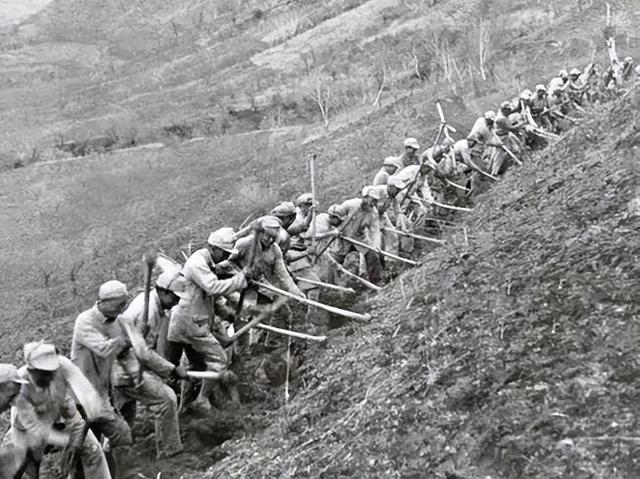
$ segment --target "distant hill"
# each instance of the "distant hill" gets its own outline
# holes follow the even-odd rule
[[[0,28],[5,27],[19,23],[43,8],[53,0],[0,0]]]

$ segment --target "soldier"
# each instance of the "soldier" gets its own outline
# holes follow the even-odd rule
[[[315,211],[316,205],[311,193],[304,193],[299,195],[295,202],[295,210],[296,216],[294,221],[288,229],[289,234],[293,236],[299,235],[306,231],[309,227],[313,217],[313,212]]]
[[[388,178],[398,172],[403,166],[403,165],[400,159],[392,156],[386,157],[383,162],[383,166],[378,172],[375,176],[372,184],[375,186],[380,185],[386,185]]]
[[[550,95],[555,95],[557,90],[563,91],[566,83],[569,79],[569,75],[567,70],[562,69],[559,73],[557,77],[555,77],[549,82],[548,89]]]
[[[282,289],[299,296],[304,295],[287,270],[282,251],[278,244],[278,240],[282,238],[282,221],[273,216],[264,216],[255,221],[252,234],[238,239],[228,261],[249,272],[252,278],[259,278],[263,277],[269,282]],[[258,301],[258,295],[256,289],[246,291],[245,300],[251,303]],[[272,297],[265,292],[259,291],[263,296]]]
[[[128,299],[127,287],[121,282],[113,280],[101,285],[98,292],[98,300],[92,308],[81,313],[75,320],[71,351],[71,359],[80,369],[98,393],[101,399],[103,408],[109,412],[107,416],[91,424],[91,428],[98,436],[103,435],[108,439],[115,462],[116,474],[113,476],[125,477],[131,467],[131,448],[132,440],[130,428],[126,422],[114,409],[109,398],[111,383],[112,366],[117,357],[131,348],[129,341],[123,337],[120,323],[115,320],[125,309]]]
[[[166,334],[168,328],[169,312],[181,300],[174,291],[181,293],[184,287],[180,280],[179,269],[165,271],[159,275],[149,297],[148,320],[145,325],[144,310],[144,293],[140,293],[118,320],[122,322],[123,332],[131,342],[132,348],[114,364],[112,382],[118,395],[125,403],[120,409],[131,426],[135,415],[135,405],[136,401],[149,406],[154,406],[156,451],[156,458],[173,456],[183,450],[179,429],[178,410],[176,394],[163,380],[176,379],[186,379],[186,373],[182,367],[176,366],[156,352],[149,342],[157,344],[158,335]],[[130,418],[125,415],[125,410],[129,413]]]
[[[329,207],[326,213],[321,213],[317,215],[315,222],[303,236],[306,245],[311,248],[312,240],[315,236],[315,249],[313,253],[316,258],[316,268],[320,276],[323,280],[331,283],[335,283],[335,272],[329,261],[327,260],[326,255],[335,253],[340,250],[342,240],[333,238],[338,234],[338,229],[344,222],[347,218],[348,214],[345,208],[338,204],[334,204]]]
[[[569,99],[573,102],[578,105],[582,105],[584,95],[589,85],[582,84],[584,83],[579,79],[582,73],[578,68],[573,68],[569,74],[569,81],[565,84],[563,88],[568,94]]]
[[[403,168],[407,167],[411,165],[418,165],[420,162],[417,153],[420,148],[419,144],[415,138],[406,138],[404,141],[404,152],[398,159],[401,164]]]
[[[80,460],[85,477],[95,479],[111,479],[106,459],[98,441],[78,411],[71,390],[62,370],[61,361],[67,359],[59,357],[53,345],[41,343],[27,343],[24,347],[25,366],[17,372],[24,382],[13,404],[11,426],[7,438],[12,444],[30,451],[25,466],[24,477],[39,478],[39,466],[47,446],[63,447],[65,451],[65,463],[68,468],[75,468],[76,457]],[[64,422],[63,432],[53,426]]]
[[[350,220],[343,231],[344,235],[363,242],[375,249],[380,249],[382,245],[380,218],[377,206],[381,198],[379,192],[371,187],[367,186],[363,190],[360,198],[354,198],[344,201],[341,206],[345,209]],[[375,283],[381,280],[382,267],[378,253],[361,247],[356,247],[344,240],[340,250],[336,254],[336,259],[340,264],[344,263],[346,257],[352,250],[359,253],[360,274],[367,277],[371,282]]]
[[[554,129],[551,119],[549,100],[548,101],[547,91],[544,85],[538,84],[535,88],[535,93],[530,102],[530,110],[533,120],[541,127],[551,131]]]
[[[27,461],[32,459],[33,453],[26,444],[3,444],[0,448],[0,478],[11,478],[20,477],[27,465]],[[10,408],[19,394],[23,384],[28,384],[28,381],[24,379],[19,375],[16,367],[12,364],[0,363],[0,414]]]
[[[307,279],[318,283],[320,279],[314,270],[313,265],[309,256],[310,254],[304,241],[299,235],[308,229],[308,223],[300,221],[296,224],[300,215],[291,202],[282,202],[271,211],[271,215],[277,218],[280,222],[282,226],[279,235],[278,245],[282,252],[289,271],[295,279],[299,289],[310,299],[316,301],[319,299],[320,291],[317,285],[303,281],[299,281],[296,279]],[[311,219],[309,216],[309,223]]]
[[[496,145],[494,147],[491,159],[491,175],[496,176],[505,173],[511,162],[511,155],[517,149],[513,146],[518,146],[518,139],[515,135],[519,133],[525,122],[521,121],[515,124],[511,124],[508,117],[512,110],[512,106],[510,102],[503,102],[501,106],[495,122],[495,139]]]
[[[168,332],[167,359],[175,365],[179,364],[183,351],[187,356],[193,368],[220,373],[222,383],[227,385],[233,401],[239,403],[239,397],[235,386],[236,376],[228,369],[229,359],[223,347],[211,330],[216,330],[224,341],[226,334],[216,320],[215,307],[216,300],[246,288],[248,284],[244,271],[236,271],[229,279],[220,279],[216,272],[216,266],[229,258],[234,247],[234,233],[232,228],[221,228],[210,234],[206,247],[194,252],[188,259],[180,272],[184,282],[184,288],[177,306],[172,310]],[[195,403],[208,410],[211,408],[210,393],[214,382],[208,379],[202,381],[202,386]]]
[[[493,139],[494,131],[493,131],[496,115],[494,111],[486,111],[484,115],[476,120],[467,137],[467,138],[474,137],[478,147],[479,146],[486,145]]]

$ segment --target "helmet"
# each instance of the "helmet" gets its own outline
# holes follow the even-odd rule
[[[624,58],[623,62],[627,64],[633,63],[631,62],[633,61],[632,57],[628,56]]]
[[[526,89],[522,91],[519,98],[525,100],[527,100],[531,98],[532,92],[528,89]]]
[[[542,84],[537,84],[535,88],[536,92],[542,91],[546,92],[546,87]]]
[[[342,219],[347,215],[347,210],[342,205],[338,204],[333,204],[328,208],[327,213],[329,216],[333,216]]]
[[[485,111],[484,118],[487,120],[491,121],[495,121],[496,115],[497,114],[493,111],[491,110],[486,112]]]
[[[581,75],[582,72],[577,68],[573,68],[570,72],[570,76],[577,76]]]
[[[505,109],[512,110],[512,106],[511,102],[507,101],[504,101],[500,106],[501,109]]]
[[[271,210],[270,215],[277,217],[283,217],[293,215],[295,214],[295,206],[292,202],[284,201],[286,202],[281,202],[275,207]]]
[[[313,204],[313,195],[310,193],[304,193],[300,195],[299,195],[296,200],[294,205],[299,206],[304,204],[309,205]]]
[[[558,76],[564,79],[568,78],[569,74],[568,74],[567,70],[563,69],[561,71],[560,69]]]

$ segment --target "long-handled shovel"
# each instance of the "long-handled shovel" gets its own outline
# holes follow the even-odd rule
[[[359,282],[366,287],[372,290],[377,291],[383,290],[382,288],[355,274],[350,271],[342,265],[329,254],[325,254],[324,258],[326,258],[340,271],[347,276]]]
[[[274,293],[307,305],[315,306],[319,308],[338,315],[349,318],[367,322],[371,320],[371,314],[362,314],[349,311],[305,298],[288,292],[266,283],[262,282],[254,281],[255,284]]]
[[[382,250],[380,248],[376,248],[364,243],[349,237],[343,236],[344,240],[356,246],[364,248],[381,255],[397,261],[402,262],[411,266],[418,266],[420,263],[410,260]]]

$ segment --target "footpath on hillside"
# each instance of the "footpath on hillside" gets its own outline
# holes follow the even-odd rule
[[[448,245],[425,256],[423,265],[400,276],[367,304],[374,317],[370,325],[346,325],[337,331],[326,348],[309,352],[311,367],[305,376],[306,384],[289,403],[269,416],[270,426],[258,434],[227,442],[220,448],[223,459],[195,478],[246,477],[437,477],[449,478],[563,477],[640,477],[640,443],[636,425],[640,395],[638,335],[638,255],[640,251],[640,135],[639,124],[640,94],[637,89],[620,101],[590,110],[590,116],[556,143],[511,172],[476,201],[475,212],[460,218],[460,228],[451,231]]]

